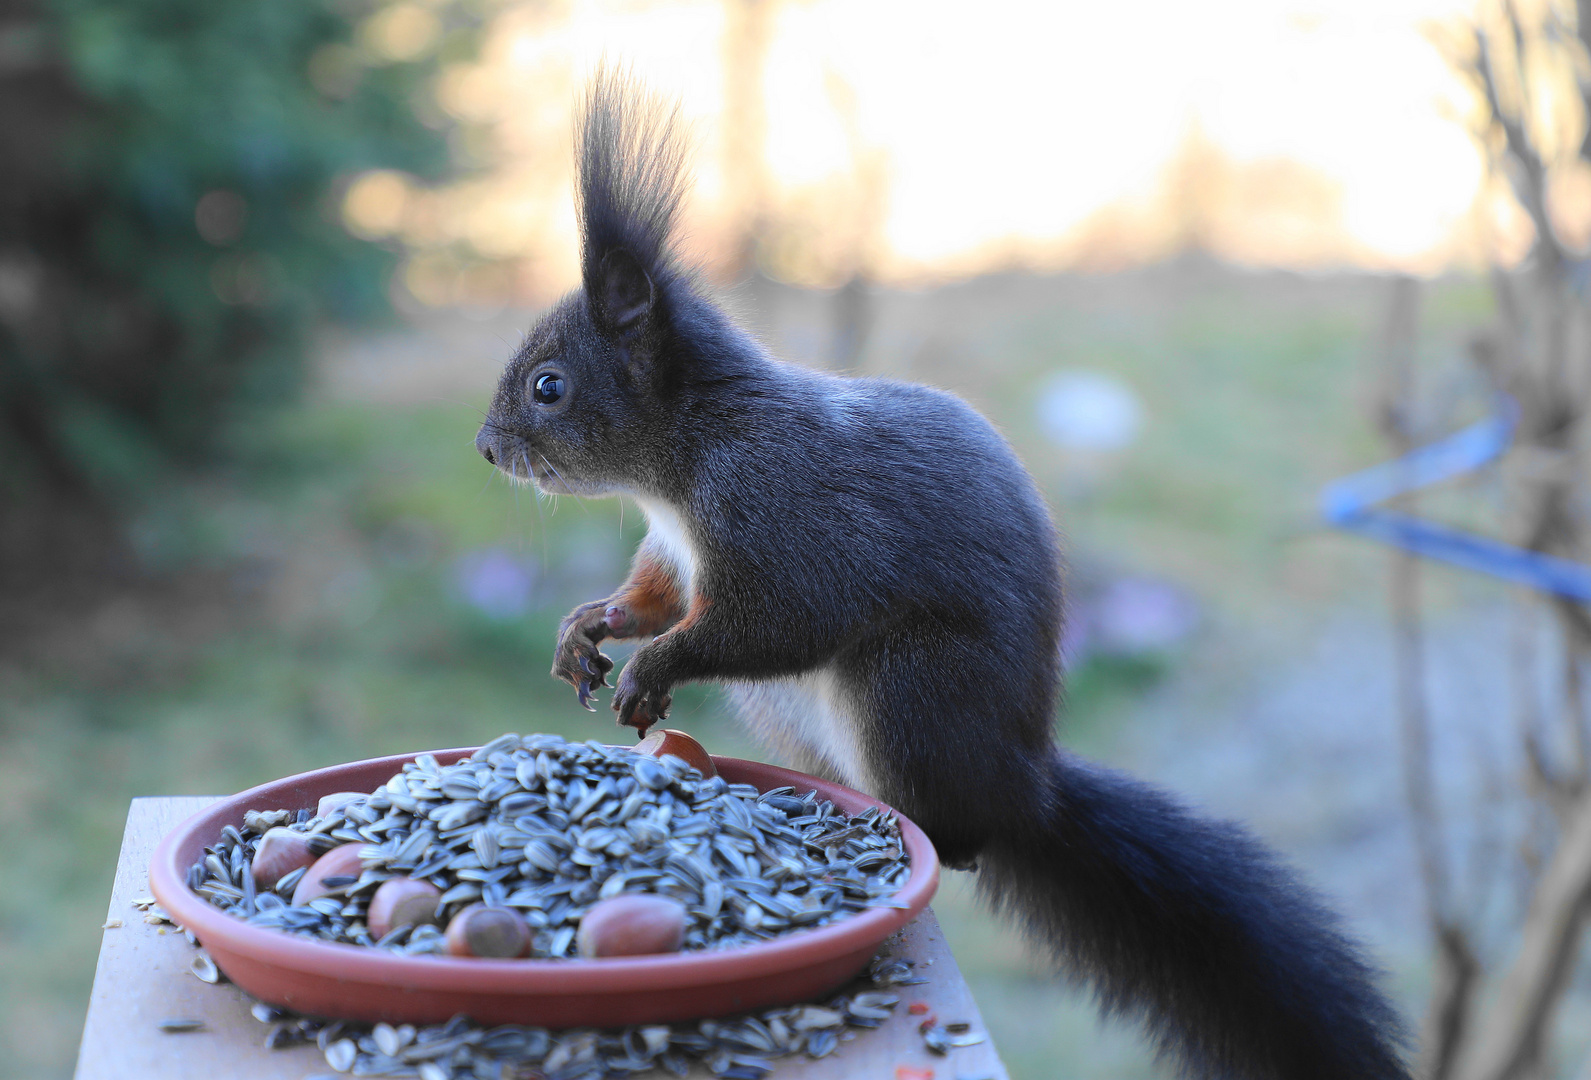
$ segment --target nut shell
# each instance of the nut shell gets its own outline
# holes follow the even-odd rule
[[[268,829],[257,843],[251,866],[251,872],[257,885],[268,889],[286,875],[299,868],[311,866],[317,858],[309,849],[308,834],[280,826]]]
[[[332,793],[321,797],[318,802],[316,812],[316,817],[323,817],[335,810],[355,802],[369,798],[371,793],[347,791]]]
[[[531,930],[518,912],[510,908],[473,904],[459,911],[449,922],[445,936],[449,954],[456,956],[507,959],[525,956],[530,950],[532,942]]]
[[[641,740],[632,748],[635,752],[659,758],[668,755],[677,756],[701,772],[705,778],[717,775],[717,770],[709,754],[699,742],[684,732],[673,729],[664,729],[652,733]]]
[[[367,912],[367,924],[370,934],[377,939],[384,937],[392,930],[402,926],[437,922],[436,908],[441,892],[429,882],[400,875],[383,882],[376,890],[370,901]]]
[[[671,898],[646,894],[627,894],[604,899],[593,905],[581,919],[577,934],[579,955],[586,958],[647,955],[677,952],[683,943],[687,914],[683,905]]]
[[[363,871],[363,865],[358,853],[367,845],[360,843],[348,843],[329,850],[311,865],[295,888],[292,902],[296,907],[327,894],[329,890],[323,883],[326,878],[351,875],[357,878]]]

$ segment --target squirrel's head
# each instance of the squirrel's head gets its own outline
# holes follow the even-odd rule
[[[656,448],[666,439],[668,393],[678,378],[684,354],[674,330],[680,307],[694,301],[690,284],[677,266],[669,243],[684,185],[676,113],[611,71],[603,71],[592,84],[577,136],[577,203],[582,239],[582,288],[564,299],[533,329],[503,375],[475,445],[488,461],[517,478],[536,481],[546,491],[594,495],[636,488]]]
[[[607,254],[594,282],[568,296],[540,320],[506,368],[475,441],[477,448],[490,463],[519,480],[534,480],[545,492],[598,495],[633,489],[644,479],[639,471],[654,440],[664,438],[657,407],[668,372],[668,332],[658,283],[636,258],[620,248]]]

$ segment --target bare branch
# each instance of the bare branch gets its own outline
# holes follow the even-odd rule
[[[1494,1006],[1473,1041],[1462,1047],[1452,1075],[1455,1080],[1514,1080],[1536,1063],[1542,1038],[1578,954],[1577,944],[1587,902],[1591,897],[1591,798],[1582,797],[1541,877],[1526,917],[1522,939],[1516,958],[1501,981]]]
[[[1393,645],[1404,783],[1427,910],[1437,949],[1434,989],[1425,1024],[1423,1074],[1430,1080],[1446,1080],[1464,1043],[1474,994],[1482,973],[1467,930],[1460,919],[1453,895],[1441,815],[1434,786],[1424,642],[1420,611],[1418,558],[1399,550],[1392,555],[1390,591],[1392,603]],[[1382,432],[1400,454],[1406,454],[1418,439],[1414,417],[1415,388],[1414,355],[1418,331],[1419,287],[1412,278],[1395,280],[1382,338],[1384,384],[1377,403],[1377,419]],[[1405,497],[1397,501],[1406,512],[1413,499]]]
[[[1574,759],[1571,770],[1566,771],[1566,778],[1571,781],[1577,794],[1591,781],[1591,739],[1588,734],[1585,696],[1582,667],[1587,646],[1585,638],[1575,639],[1579,635],[1572,635],[1565,645],[1567,652],[1564,665],[1563,706],[1563,724],[1571,746]],[[1576,613],[1583,617],[1585,613],[1576,606]]]
[[[1424,1055],[1419,1073],[1423,1080],[1447,1080],[1451,1077],[1464,1034],[1468,1031],[1471,1008],[1482,970],[1467,932],[1456,924],[1437,928],[1436,942],[1437,950],[1431,1002],[1421,1040]]]
[[[1576,9],[1577,19],[1576,28],[1581,50],[1576,66],[1579,72],[1578,81],[1583,99],[1591,100],[1591,91],[1588,87],[1588,74],[1591,74],[1591,62],[1591,0],[1577,0]],[[1588,112],[1579,157],[1591,160],[1591,112]]]
[[[1430,724],[1426,701],[1424,650],[1419,608],[1417,556],[1400,551],[1393,554],[1392,589],[1395,636],[1394,642],[1406,800],[1409,806],[1430,922],[1437,928],[1450,927],[1454,921],[1450,882],[1441,824],[1431,772]]]
[[[1512,395],[1521,406],[1517,451],[1550,460],[1553,469],[1512,469],[1511,532],[1531,550],[1584,559],[1588,527],[1580,512],[1586,496],[1577,449],[1591,355],[1571,341],[1588,314],[1586,300],[1569,282],[1574,266],[1551,222],[1547,185],[1559,152],[1541,130],[1548,117],[1591,116],[1591,0],[1577,0],[1574,33],[1556,11],[1524,18],[1513,0],[1497,0],[1495,21],[1469,28],[1468,48],[1451,48],[1456,66],[1472,81],[1488,115],[1481,135],[1536,229],[1532,263],[1526,273],[1492,272],[1497,323],[1471,343],[1472,356],[1494,387]],[[1524,915],[1516,950],[1497,984],[1480,991],[1481,967],[1456,915],[1435,905],[1429,913],[1436,936],[1436,985],[1428,1024],[1427,1075],[1435,1080],[1520,1080],[1537,1075],[1547,1059],[1546,1033],[1580,953],[1580,935],[1591,900],[1591,730],[1583,667],[1591,658],[1591,612],[1566,598],[1551,596],[1533,603],[1553,614],[1563,652],[1549,715],[1535,646],[1521,623],[1513,647],[1519,734],[1532,802],[1530,828],[1517,839],[1527,872],[1518,882]],[[1581,155],[1591,159],[1591,127],[1582,135]],[[1548,737],[1548,717],[1565,735]],[[1564,62],[1570,63],[1576,78],[1566,81]]]
[[[1503,106],[1498,85],[1498,72],[1492,37],[1479,27],[1474,29],[1475,57],[1468,70],[1482,93],[1494,128],[1503,132],[1510,167],[1504,167],[1516,196],[1530,217],[1535,228],[1537,261],[1544,273],[1558,275],[1566,260],[1551,221],[1546,200],[1547,169],[1528,132],[1528,93],[1525,75],[1524,29],[1512,4],[1503,7],[1508,20],[1512,47],[1511,63],[1517,79],[1520,110],[1515,114]]]

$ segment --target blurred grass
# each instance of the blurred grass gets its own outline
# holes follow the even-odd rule
[[[135,795],[230,792],[299,770],[386,753],[480,742],[508,730],[620,738],[605,709],[593,718],[547,672],[556,619],[573,603],[605,594],[620,578],[644,522],[614,502],[543,501],[492,476],[471,445],[488,386],[470,386],[464,404],[379,405],[318,397],[241,439],[238,473],[173,493],[136,527],[142,557],[165,576],[40,639],[0,669],[0,963],[0,1076],[61,1077],[71,1072],[127,801]],[[1166,575],[1196,593],[1206,608],[1205,631],[1179,656],[1087,668],[1073,680],[1067,740],[1085,753],[1111,758],[1140,691],[1195,664],[1206,678],[1240,679],[1260,637],[1274,650],[1326,610],[1375,588],[1379,556],[1349,541],[1313,538],[1313,498],[1321,482],[1380,455],[1362,419],[1367,349],[1381,314],[1383,282],[1366,277],[1312,279],[1195,268],[1087,279],[1008,277],[884,299],[870,367],[962,391],[1006,431],[1051,496],[1077,558]],[[1093,1010],[1046,975],[1024,943],[978,911],[963,875],[951,875],[937,907],[1014,1078],[1163,1076],[1130,1032],[1098,1029]],[[1082,485],[1037,434],[1032,390],[1050,370],[1084,366],[1125,379],[1144,399],[1149,418],[1141,443]],[[527,611],[495,620],[465,602],[457,578],[461,557],[499,547],[534,577]],[[757,755],[705,689],[680,692],[672,719],[722,754]],[[1486,313],[1481,289],[1457,281],[1436,286],[1427,310],[1435,349]],[[775,342],[804,316],[764,323]]]

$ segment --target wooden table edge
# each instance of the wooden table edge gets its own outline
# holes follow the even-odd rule
[[[194,953],[180,930],[148,923],[132,901],[148,895],[148,865],[154,846],[170,829],[218,799],[214,796],[136,797],[130,804],[73,1080],[293,1080],[331,1072],[314,1045],[267,1051],[261,1042],[266,1029],[249,1014],[250,1000],[234,985],[206,985],[187,972]],[[955,1050],[945,1057],[930,1056],[915,1030],[922,1017],[908,1013],[907,1003],[921,1000],[943,1021],[964,1020],[976,1031],[987,1031],[931,908],[891,940],[896,953],[913,959],[929,983],[897,988],[903,1003],[880,1029],[860,1032],[832,1056],[814,1062],[803,1057],[776,1059],[771,1080],[833,1080],[862,1076],[899,1080],[1009,1080],[992,1042]],[[203,1021],[202,1031],[168,1035],[158,1030],[160,1020],[180,1017]],[[690,1080],[712,1075],[698,1066]]]

